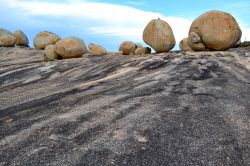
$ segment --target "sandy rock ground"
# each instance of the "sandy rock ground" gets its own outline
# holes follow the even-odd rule
[[[85,55],[81,58],[64,60],[45,63],[41,62],[41,51],[25,48],[0,48],[0,166],[35,165],[123,165],[212,165],[223,165],[244,166],[250,165],[250,47],[232,49],[225,52],[201,52],[197,53],[187,52],[174,52],[158,54],[147,56],[91,56]]]

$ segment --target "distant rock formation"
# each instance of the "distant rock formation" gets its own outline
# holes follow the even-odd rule
[[[46,47],[44,51],[44,55],[42,56],[46,56],[44,58],[44,61],[50,61],[57,60],[58,59],[58,55],[55,51],[55,45],[50,45],[46,46]]]
[[[88,52],[87,48],[84,42],[84,41],[79,38],[75,37],[68,37],[58,41],[55,45],[55,52],[59,55],[64,59],[72,58],[76,58],[80,57],[84,54]]]
[[[14,35],[16,39],[16,43],[15,44],[19,46],[23,46],[28,47],[29,46],[29,42],[27,37],[24,32],[20,30],[16,30],[14,33]]]
[[[51,32],[43,31],[45,32],[41,32],[36,35],[33,41],[33,44],[35,48],[40,50],[44,50],[46,46],[51,45],[55,45],[56,42],[60,40],[61,40],[60,36],[57,35]]]
[[[10,31],[0,28],[0,47],[11,47],[15,46],[16,42],[16,38],[15,37]]]
[[[152,19],[145,28],[143,32],[143,39],[145,43],[146,43],[153,48],[156,52],[157,53],[167,52],[171,50],[175,45],[176,43],[174,35],[172,29],[168,23],[160,19]]]
[[[130,41],[125,41],[121,43],[119,49],[119,51],[121,51],[123,55],[134,55],[135,53],[136,48],[137,50],[137,44],[134,43]]]
[[[93,44],[95,43],[91,43],[87,45],[89,46],[88,47],[92,55],[98,56],[102,55],[106,55],[107,54],[107,50],[103,47],[99,45]]]
[[[135,50],[135,55],[141,55],[150,54],[151,52],[151,48],[149,47],[144,47],[140,46],[136,48],[138,49]]]
[[[190,28],[189,33],[189,40],[188,38],[189,45],[193,50],[197,51],[201,51],[209,49],[210,50],[218,50],[223,51],[228,49],[232,47],[240,40],[242,33],[240,28],[237,22],[234,17],[230,14],[225,12],[219,11],[210,11],[203,14],[194,20]]]

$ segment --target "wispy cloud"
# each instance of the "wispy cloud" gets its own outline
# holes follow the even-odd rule
[[[84,24],[86,25],[85,29],[88,30],[94,34],[102,35],[119,36],[122,38],[131,38],[131,40],[141,40],[141,37],[143,29],[150,20],[156,18],[161,18],[168,21],[173,28],[177,41],[180,40],[187,35],[187,30],[191,22],[185,19],[176,17],[167,17],[159,13],[141,10],[131,7],[119,5],[115,5],[106,3],[99,3],[93,2],[72,0],[58,3],[43,1],[10,0],[8,3],[9,6],[16,9],[20,11],[20,14],[24,15],[27,17],[38,16],[42,16],[57,17],[61,18],[78,20],[79,21],[78,25],[70,25],[73,26],[80,26]],[[144,1],[138,1],[141,3]]]
[[[143,0],[138,0],[136,1],[126,1],[127,4],[137,6],[145,5],[147,2]]]
[[[117,41],[130,40],[137,42],[142,42],[142,33],[144,28],[151,19],[160,18],[167,21],[173,29],[177,43],[182,39],[188,35],[188,31],[191,24],[191,20],[172,16],[166,16],[156,12],[146,11],[138,9],[134,7],[128,6],[97,2],[91,2],[87,0],[66,0],[62,1],[34,0],[10,0],[6,1],[0,0],[0,2],[2,1],[0,9],[3,7],[9,9],[19,17],[17,18],[26,18],[26,20],[32,20],[30,26],[33,27],[39,24],[47,24],[46,27],[53,26],[60,27],[69,31],[66,35],[73,31],[78,34],[82,33],[93,36],[93,38],[98,39],[102,37],[113,37],[117,39]],[[244,27],[243,37],[245,36],[250,37],[250,30]],[[139,3],[144,3],[144,1],[139,1]]]

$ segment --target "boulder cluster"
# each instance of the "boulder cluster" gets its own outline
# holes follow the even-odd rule
[[[221,11],[209,11],[196,18],[192,23],[187,37],[180,41],[179,46],[182,51],[223,51],[235,46],[240,42],[242,32],[236,20],[231,14]],[[36,49],[44,50],[43,60],[47,61],[59,59],[77,58],[82,56],[84,54],[88,53],[92,55],[100,56],[108,54],[108,51],[102,46],[91,43],[86,46],[84,41],[76,37],[67,37],[63,39],[58,35],[51,32],[44,31],[37,34],[33,40],[33,44]],[[118,54],[127,55],[141,55],[150,54],[152,48],[158,53],[168,52],[176,46],[176,42],[173,31],[169,24],[166,21],[159,19],[154,19],[149,22],[144,29],[142,37],[144,42],[151,47],[144,47],[140,44],[135,43],[131,41],[123,41],[120,45]],[[28,47],[29,43],[28,39],[24,33],[20,30],[18,30],[12,33],[4,29],[0,29],[0,47],[12,47],[16,45]]]
[[[135,43],[134,43],[130,41],[126,41],[122,42],[119,48],[119,52],[120,50],[122,54],[125,55],[143,55],[151,53],[151,49],[148,47],[143,47],[142,45]]]
[[[28,47],[29,43],[28,39],[24,33],[20,30],[18,30],[13,33],[10,32],[10,31],[0,28],[0,47],[14,47],[16,45],[20,46],[24,46]]]
[[[188,41],[188,45],[195,51],[214,50],[223,51],[228,49],[232,47],[240,40],[242,33],[240,28],[237,22],[234,18],[233,16],[228,13],[219,11],[210,11],[203,14],[194,20],[190,28],[189,32]]]

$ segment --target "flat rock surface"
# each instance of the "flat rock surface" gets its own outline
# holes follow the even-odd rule
[[[197,53],[189,52],[174,52],[144,56],[93,56],[85,55],[81,58],[64,60],[45,63],[41,62],[41,51],[25,48],[0,48],[0,166],[11,165],[70,165],[130,165],[174,165],[178,166],[191,165],[219,165],[246,166],[250,165],[250,47],[232,49],[225,52],[201,52]]]

